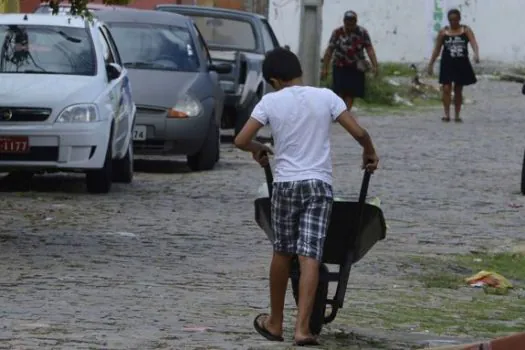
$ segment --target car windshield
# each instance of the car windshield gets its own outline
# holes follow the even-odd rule
[[[108,24],[120,54],[124,66],[129,68],[194,72],[198,70],[199,66],[199,61],[189,31],[182,27],[153,24],[123,23],[119,23],[113,22]]]
[[[85,28],[81,28],[46,26],[36,26],[0,25],[0,38],[2,45],[0,55],[0,73],[29,73],[52,74],[87,75],[92,76],[96,74],[96,60],[90,35]]]
[[[257,42],[255,33],[253,27],[250,22],[242,20],[216,17],[211,17],[199,15],[191,15],[191,17],[194,21],[202,35],[210,47],[220,47],[251,51],[256,50],[257,46]]]

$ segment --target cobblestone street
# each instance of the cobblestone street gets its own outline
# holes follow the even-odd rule
[[[67,175],[38,176],[33,179],[31,191],[9,191],[7,179],[2,182],[0,224],[0,349],[239,349],[280,348],[264,340],[252,328],[252,318],[269,307],[267,276],[271,252],[270,244],[254,220],[253,200],[265,174],[248,155],[224,143],[219,164],[210,172],[190,173],[181,161],[163,165],[164,171],[137,172],[132,186],[114,184],[111,194],[98,196],[85,193],[83,176]],[[524,208],[510,208],[509,203],[525,204],[525,198],[519,194],[521,163],[525,146],[525,101],[520,85],[487,80],[480,77],[480,83],[464,92],[476,103],[464,107],[464,124],[441,123],[441,109],[418,110],[402,116],[374,116],[358,113],[360,123],[368,129],[378,149],[381,167],[371,179],[369,196],[379,196],[389,229],[386,240],[377,244],[352,272],[342,315],[323,331],[321,341],[335,349],[349,349],[347,341],[335,339],[336,329],[350,330],[353,325],[340,320],[353,318],[352,305],[372,303],[367,289],[388,290],[395,283],[398,272],[394,261],[409,253],[464,252],[477,247],[509,246],[523,238]],[[361,182],[361,149],[338,125],[334,125],[333,150],[336,196],[355,199]],[[292,334],[293,300],[289,292],[286,338],[290,346]],[[140,161],[136,166],[159,169],[154,163]]]

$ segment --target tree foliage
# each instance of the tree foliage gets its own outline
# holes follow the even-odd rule
[[[52,10],[52,14],[58,14],[60,7],[67,3],[70,7],[70,13],[73,15],[78,15],[86,17],[90,17],[91,16],[90,12],[88,8],[89,0],[72,0],[68,1],[56,0],[49,1],[42,1],[42,3],[49,5]],[[108,5],[119,5],[121,6],[129,4],[130,0],[103,0],[103,4]]]

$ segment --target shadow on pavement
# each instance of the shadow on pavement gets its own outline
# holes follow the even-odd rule
[[[29,191],[40,192],[53,192],[76,193],[86,193],[85,182],[85,178],[83,174],[70,174],[64,173],[52,174],[43,176],[39,175],[35,175],[31,178],[18,178],[16,173],[11,173],[9,174],[0,174],[0,192],[25,192]]]
[[[187,165],[185,161],[180,160],[164,159],[135,159],[134,164],[134,172],[155,173],[190,173],[191,171]]]

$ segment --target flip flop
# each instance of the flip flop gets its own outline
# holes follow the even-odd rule
[[[314,338],[306,338],[304,339],[295,341],[295,346],[317,346],[321,344]]]
[[[443,117],[440,119],[444,122],[450,122],[450,118]]]
[[[281,342],[285,339],[281,336],[275,335],[269,332],[266,328],[264,324],[264,321],[259,322],[260,318],[263,317],[269,317],[269,315],[267,314],[262,313],[257,316],[254,320],[253,325],[256,331],[261,335],[268,340],[273,341],[277,341]]]
[[[460,118],[455,118],[454,122],[455,121],[457,123],[461,123],[464,121]]]

